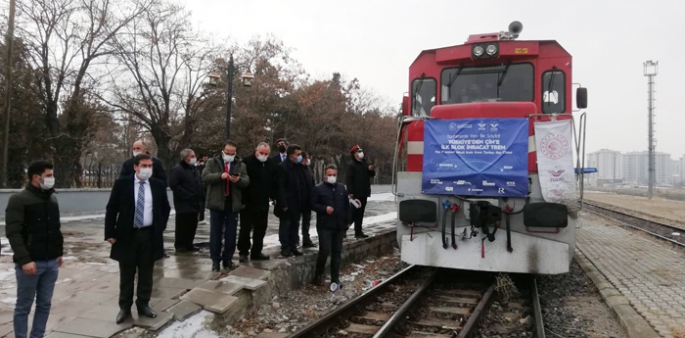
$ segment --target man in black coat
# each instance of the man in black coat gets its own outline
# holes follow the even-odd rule
[[[135,175],[118,179],[114,184],[106,210],[105,223],[105,240],[112,244],[110,258],[119,262],[120,272],[120,290],[119,303],[120,311],[116,319],[116,323],[121,323],[131,316],[131,308],[133,304],[134,282],[137,270],[138,276],[136,305],[140,316],[155,318],[157,314],[148,306],[152,294],[154,262],[164,257],[163,238],[163,232],[166,227],[170,212],[170,208],[164,183],[152,177],[153,169],[153,162],[151,156],[143,153],[134,157],[134,165]]]
[[[311,203],[312,207],[317,214],[317,230],[319,237],[319,252],[316,266],[314,284],[322,284],[323,280],[324,270],[328,256],[331,255],[331,282],[340,285],[339,273],[342,247],[344,234],[349,227],[351,222],[349,198],[344,185],[337,182],[337,167],[333,165],[328,165],[325,171],[324,183],[319,184],[312,190]]]
[[[133,156],[124,162],[121,169],[119,179],[127,176],[131,176],[135,173],[134,166],[134,159],[137,155],[144,154],[149,155],[148,148],[142,140],[139,140],[133,143]],[[162,163],[160,160],[154,157],[151,157],[153,162],[153,173],[152,177],[161,181],[162,181],[165,186],[167,186],[167,176]]]
[[[277,148],[279,152],[279,153],[273,156],[272,159],[276,164],[279,164],[283,162],[287,159],[287,151],[288,143],[286,139],[282,138],[277,140]]]
[[[201,175],[195,166],[197,159],[193,149],[184,149],[180,154],[182,159],[178,165],[170,172],[169,181],[169,186],[173,192],[174,206],[176,213],[175,242],[175,248],[177,252],[197,251],[198,250],[193,244],[199,220],[198,215],[202,211],[203,189]]]
[[[310,237],[309,232],[310,227],[312,210],[310,208],[306,208],[302,213],[302,248],[313,248],[317,245],[313,243]],[[303,151],[302,154],[303,159],[302,161],[307,179],[312,187],[316,184],[315,183],[310,167],[311,162],[310,159],[309,154]]]
[[[262,254],[263,244],[263,240],[265,236],[268,222],[269,206],[270,200],[275,199],[275,176],[277,166],[274,161],[269,160],[270,148],[267,143],[262,142],[258,144],[253,154],[244,158],[243,162],[247,168],[247,173],[250,178],[250,184],[244,191],[242,197],[244,208],[241,212],[241,217],[238,247],[241,263],[247,263],[249,253],[252,260],[268,260],[269,256]],[[250,234],[253,230],[252,243],[250,241]]]
[[[373,166],[368,164],[364,158],[364,153],[358,144],[351,148],[350,153],[353,159],[348,168],[347,177],[347,189],[349,197],[360,201],[361,206],[352,210],[352,216],[354,223],[355,237],[359,239],[369,237],[362,232],[362,225],[364,216],[365,208],[367,204],[367,198],[371,196],[371,188],[370,179],[375,176],[375,172]]]
[[[287,147],[287,160],[280,164],[276,172],[276,184],[277,188],[276,197],[276,204],[274,208],[274,213],[279,219],[279,239],[281,243],[281,255],[285,257],[298,256],[303,254],[296,249],[300,216],[304,209],[310,209],[310,194],[313,187],[307,177],[304,168],[301,164],[302,160],[301,147],[295,144],[293,144]]]

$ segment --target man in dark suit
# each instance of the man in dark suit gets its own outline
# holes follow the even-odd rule
[[[362,226],[367,199],[371,196],[371,188],[370,179],[375,176],[375,172],[373,166],[368,164],[364,157],[363,150],[357,145],[351,148],[350,153],[353,159],[349,166],[347,174],[347,189],[349,197],[360,201],[361,206],[352,211],[354,224],[355,237],[361,239],[369,237],[362,232]]]
[[[287,156],[286,151],[287,151],[288,143],[286,139],[282,138],[277,140],[277,146],[279,153],[272,157],[272,160],[277,164],[279,164],[286,160]]]
[[[295,144],[288,145],[287,152],[288,158],[277,167],[276,174],[276,204],[274,208],[274,213],[279,219],[279,240],[281,243],[281,254],[283,257],[300,256],[303,254],[296,249],[300,216],[305,209],[310,210],[310,193],[313,187],[305,172],[302,162],[301,147]]]
[[[152,177],[153,171],[153,161],[150,155],[140,154],[134,158],[133,163],[135,174],[116,180],[106,209],[105,226],[105,240],[112,244],[110,258],[119,262],[120,272],[120,292],[119,301],[120,311],[116,318],[117,324],[121,323],[131,316],[131,308],[133,304],[134,282],[136,271],[138,271],[137,295],[136,304],[139,316],[155,318],[157,314],[148,306],[152,294],[154,262],[164,257],[163,240],[163,232],[166,227],[170,212],[170,208],[164,183]]]
[[[133,156],[124,162],[120,171],[120,178],[133,175],[135,171],[134,168],[134,159],[137,155],[144,154],[149,154],[148,149],[144,142],[141,139],[133,143]],[[163,182],[164,185],[167,186],[167,176],[162,163],[159,159],[151,156],[153,163],[153,172],[152,177]]]

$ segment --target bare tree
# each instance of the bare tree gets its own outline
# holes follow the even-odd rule
[[[91,86],[96,84],[98,75],[90,71],[95,61],[114,52],[109,44],[129,22],[139,15],[153,0],[27,0],[19,3],[20,18],[21,22],[18,34],[28,46],[33,65],[37,70],[35,76],[38,94],[42,101],[45,111],[45,122],[50,136],[46,139],[51,147],[56,165],[59,186],[80,185],[81,153],[92,133],[89,129],[95,127],[92,116],[87,114],[92,109],[86,109],[88,99],[84,91],[91,91]]]

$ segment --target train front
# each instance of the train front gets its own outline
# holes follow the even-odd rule
[[[471,270],[523,273],[555,274],[568,272],[575,247],[575,231],[582,194],[582,177],[574,172],[583,156],[584,114],[575,122],[572,113],[572,57],[555,41],[516,41],[523,26],[514,21],[507,32],[472,35],[464,45],[423,51],[410,67],[410,95],[403,101],[403,114],[398,131],[399,137],[394,188],[398,203],[397,237],[403,261],[419,265]],[[576,107],[585,109],[588,92],[583,88],[577,88]]]

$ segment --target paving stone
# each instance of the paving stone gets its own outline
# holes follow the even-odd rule
[[[243,289],[243,284],[236,283],[224,281],[210,280],[212,281],[207,281],[199,286],[197,287],[207,290],[221,293],[229,295],[235,295],[239,291]]]
[[[263,280],[267,280],[271,273],[270,271],[266,270],[258,269],[246,266],[242,266],[229,273],[229,275],[237,276],[254,279]]]
[[[249,261],[246,265],[253,268],[270,271],[280,266],[280,265],[285,263],[287,261],[284,259],[270,259],[272,260],[262,261]]]
[[[133,322],[127,322],[120,324],[116,324],[114,320],[109,320],[82,318],[77,318],[54,329],[54,331],[59,332],[92,337],[108,338],[118,333],[131,327]]]
[[[168,300],[170,299],[158,299],[152,298],[150,302],[150,305],[153,309],[154,310],[158,312],[166,311],[166,310],[180,302],[180,300],[178,299]]]
[[[194,303],[201,306],[206,310],[213,312],[222,314],[226,312],[239,298],[232,296],[206,290],[199,288],[195,288],[181,297],[181,299]]]
[[[7,335],[14,337],[14,335],[10,333],[14,332],[13,331],[13,323],[7,323],[5,324],[0,324],[0,337],[4,337]]]
[[[248,278],[230,275],[220,280],[225,281],[243,285],[244,288],[253,291],[261,288],[265,286],[268,282],[261,280]]]
[[[79,315],[80,318],[84,318],[106,320],[111,319],[113,322],[118,314],[120,308],[115,302],[114,304],[98,305],[92,308],[86,312]]]
[[[191,302],[183,300],[166,311],[173,314],[175,320],[179,321],[183,321],[189,317],[200,311],[203,308]]]
[[[168,312],[158,312],[156,318],[151,318],[137,315],[137,313],[133,314],[135,319],[133,325],[150,330],[155,331],[159,330],[163,326],[173,319],[174,315]]]
[[[161,278],[154,280],[153,285],[156,287],[160,287],[182,289],[192,289],[198,286],[204,282],[203,278],[199,280],[195,279],[175,278]]]
[[[101,293],[86,291],[77,291],[73,296],[66,299],[66,301],[78,303],[96,304],[100,304],[117,303],[117,297],[116,295]]]
[[[88,338],[88,336],[76,335],[67,333],[57,332],[53,332],[46,336],[46,338]]]
[[[169,288],[161,287],[157,287],[153,289],[152,293],[152,297],[156,298],[167,299],[171,299],[179,297],[181,295],[187,291],[186,289]]]

